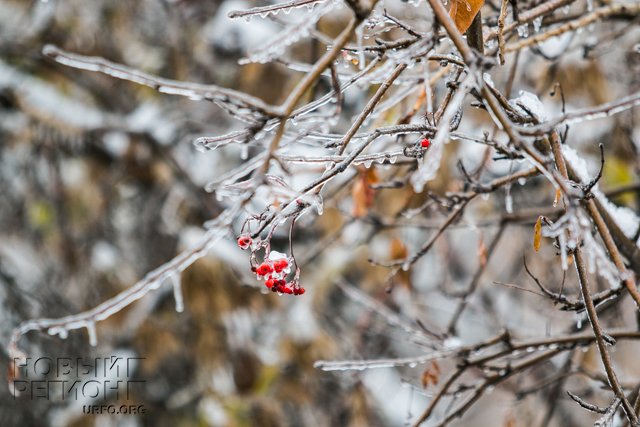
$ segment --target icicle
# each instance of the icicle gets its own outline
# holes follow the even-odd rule
[[[582,325],[583,321],[582,316],[580,313],[576,313],[575,318],[576,316],[576,329],[578,329],[578,330],[582,328]]]
[[[97,339],[96,326],[94,321],[87,321],[86,325],[84,326],[86,327],[89,339],[89,342],[92,347],[96,347],[97,345]]]
[[[540,29],[542,24],[543,17],[541,16],[539,17],[538,17],[533,20],[533,24],[534,32],[538,33]]]
[[[428,60],[425,59],[423,62],[424,77],[425,96],[426,98],[427,110],[426,110],[429,115],[433,114],[433,108],[432,91],[431,86]]]
[[[363,41],[364,23],[356,28],[357,49],[358,51],[358,66],[360,70],[364,70],[365,66],[365,57],[364,52]]]
[[[513,199],[511,193],[511,186],[510,184],[505,186],[505,209],[508,214],[514,213],[513,212]]]
[[[181,285],[181,278],[179,273],[178,273],[171,276],[172,285],[173,287],[173,291],[175,302],[175,310],[180,313],[184,311],[184,306],[182,290]]]
[[[567,248],[566,237],[564,232],[561,232],[558,237],[560,249],[561,261],[562,269],[566,271],[568,269],[567,254]]]
[[[518,34],[520,38],[527,38],[528,36],[528,24],[523,24],[519,26],[518,25],[517,30]]]

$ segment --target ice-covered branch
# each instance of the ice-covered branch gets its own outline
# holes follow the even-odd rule
[[[241,107],[247,108],[269,116],[279,116],[276,109],[257,98],[235,90],[223,88],[215,85],[208,85],[167,79],[119,64],[112,62],[100,57],[88,56],[67,52],[53,45],[47,45],[42,49],[43,54],[64,65],[74,68],[102,73],[118,79],[129,81],[149,87],[163,93],[187,97],[193,100],[200,100],[217,101],[223,103],[234,103]]]

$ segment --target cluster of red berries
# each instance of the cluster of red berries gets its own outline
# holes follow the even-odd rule
[[[275,251],[270,251],[267,258],[260,264],[254,264],[253,260],[251,270],[255,272],[258,280],[265,280],[265,286],[274,292],[284,294],[301,295],[305,293],[305,289],[298,285],[297,278],[288,283],[285,279],[291,273],[290,262],[285,255]],[[238,237],[237,243],[240,248],[244,250],[249,248],[253,242],[249,235],[244,234]]]
[[[297,286],[292,286],[283,279],[275,279],[270,276],[265,281],[265,286],[275,292],[286,294],[301,295],[305,293],[305,288]]]

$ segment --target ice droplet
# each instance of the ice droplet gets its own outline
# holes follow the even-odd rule
[[[181,286],[181,278],[179,273],[171,276],[171,278],[175,303],[175,310],[180,313],[184,311],[184,307],[183,296]]]

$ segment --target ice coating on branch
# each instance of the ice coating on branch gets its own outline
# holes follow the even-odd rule
[[[0,87],[18,86],[22,97],[23,101],[36,110],[45,112],[61,122],[82,129],[90,129],[100,127],[106,127],[118,123],[114,117],[64,94],[54,86],[49,84],[44,81],[30,76],[9,65],[3,61],[0,61]]]
[[[244,50],[248,47],[260,44],[277,33],[278,25],[271,21],[262,19],[253,21],[250,24],[243,19],[229,19],[227,15],[235,9],[246,9],[249,3],[242,0],[233,0],[221,2],[219,10],[215,15],[203,29],[203,36],[211,43],[228,51],[239,50]]]
[[[418,162],[418,169],[411,177],[411,182],[415,191],[418,193],[422,192],[425,184],[436,176],[439,169],[444,150],[444,144],[440,143],[436,144],[434,141],[431,145],[423,160]]]
[[[602,278],[606,280],[610,288],[615,289],[619,288],[621,284],[621,279],[620,274],[617,268],[606,253],[603,247],[595,241],[591,233],[585,232],[583,235],[583,241],[584,253],[586,257],[586,261],[589,272],[592,274],[597,272]]]
[[[443,114],[439,124],[438,129],[429,149],[425,154],[422,160],[418,162],[418,170],[412,174],[410,180],[415,192],[420,193],[422,192],[426,183],[431,180],[437,175],[443,155],[444,149],[444,144],[449,141],[450,129],[451,120],[456,116],[465,96],[472,86],[473,80],[473,76],[469,75],[464,80]]]
[[[287,256],[283,253],[273,250],[269,253],[268,260],[274,261],[283,259],[287,259]]]
[[[66,339],[68,336],[68,331],[66,328],[62,327],[52,327],[47,330],[48,334],[53,336],[57,335],[62,339]]]
[[[490,87],[495,88],[495,85],[491,75],[490,74],[485,72],[484,74],[483,72],[483,79]]]
[[[562,152],[566,162],[570,164],[579,179],[583,182],[588,182],[590,179],[587,162],[572,148],[565,144],[562,147]]]
[[[305,16],[303,20],[291,23],[286,29],[274,37],[262,42],[259,46],[251,49],[248,53],[247,58],[241,59],[239,64],[245,64],[254,62],[261,63],[269,63],[285,53],[286,48],[309,36],[311,32],[315,27],[317,22],[335,6],[331,2],[321,6],[318,10]]]
[[[544,122],[549,118],[545,107],[538,97],[538,96],[530,92],[523,90],[519,92],[519,97],[508,101],[510,105],[511,105],[522,114],[526,116],[530,115],[530,114],[540,122]]]
[[[293,10],[303,8],[303,7],[311,11],[318,5],[326,1],[327,0],[293,0],[291,1],[283,2],[268,6],[259,7],[243,10],[230,10],[226,15],[229,19],[244,18],[247,22],[254,16],[259,16],[262,18],[266,18],[272,15],[277,15],[281,12],[288,15]],[[333,0],[329,3],[336,4],[339,2]]]
[[[598,189],[594,191],[592,191],[607,211],[612,217],[618,225],[627,238],[633,238],[636,234],[640,225],[640,220],[633,210],[626,207],[616,205],[607,199]]]
[[[568,270],[568,262],[567,255],[568,251],[576,248],[580,237],[583,233],[583,226],[579,218],[580,212],[576,209],[570,207],[567,212],[560,217],[553,224],[542,227],[542,235],[546,237],[557,238],[560,248],[561,263],[563,270]],[[590,232],[588,221],[586,222],[587,232]],[[566,237],[568,233],[570,238]]]
[[[633,210],[626,207],[618,206],[609,201],[596,185],[591,191],[598,200],[605,208],[625,235],[630,238],[634,237],[640,226],[640,220]],[[587,162],[572,148],[566,145],[562,145],[562,150],[565,160],[569,163],[579,179],[585,184],[589,182],[592,178],[588,171]]]
[[[172,275],[178,274],[206,254],[213,245],[226,234],[226,229],[231,219],[237,215],[238,208],[231,208],[217,218],[200,240],[191,248],[181,253],[166,263],[151,271],[140,281],[111,298],[91,309],[81,313],[58,319],[50,319],[46,318],[24,321],[13,330],[8,346],[10,358],[24,354],[18,347],[18,340],[27,332],[35,330],[43,330],[60,335],[65,335],[65,331],[86,328],[91,346],[97,346],[96,323],[108,318],[143,297],[151,291],[158,288],[157,284],[162,282]]]

